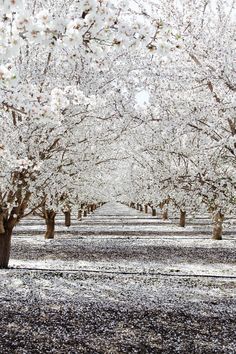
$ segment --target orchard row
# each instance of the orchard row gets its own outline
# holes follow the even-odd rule
[[[159,1],[115,1],[109,0],[53,1],[45,6],[44,1],[2,0],[0,4],[0,174],[0,267],[8,267],[12,232],[21,219],[33,213],[49,216],[59,212],[78,211],[78,205],[116,200],[127,203],[132,202],[181,211],[182,217],[186,214],[211,212],[214,222],[214,238],[221,239],[224,216],[234,215],[235,204],[236,108],[235,42],[236,38],[235,19],[236,14],[232,1]]]

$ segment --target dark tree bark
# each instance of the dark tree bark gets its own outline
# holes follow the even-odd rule
[[[157,212],[155,207],[154,209],[152,206],[152,216],[157,216]]]
[[[45,239],[54,239],[55,227],[55,219],[56,213],[52,210],[46,210],[45,213],[46,228]]]
[[[71,212],[70,211],[66,211],[64,212],[65,218],[65,225],[66,227],[70,227],[71,225]]]
[[[91,204],[91,212],[94,212],[95,210],[95,204]]]
[[[83,211],[80,209],[78,211],[78,220],[80,221],[82,218]]]
[[[4,208],[0,207],[0,268],[7,268],[8,266],[10,255],[11,245],[11,241],[13,229],[23,216],[24,215],[24,211],[27,205],[27,203],[26,199],[23,199],[22,203],[18,206],[13,208],[11,212],[12,213],[9,213],[7,208]]]
[[[19,221],[23,218],[26,207],[27,209],[28,203],[32,192],[26,191],[24,195],[22,189],[23,185],[22,183],[15,193],[9,192],[7,200],[11,202],[15,199],[17,205],[12,208],[10,212],[4,202],[4,205],[0,205],[0,268],[7,268],[8,266],[10,255],[11,243],[12,233],[15,226]],[[24,175],[22,178],[22,173],[16,173],[14,177],[18,179],[18,178],[24,182]]]
[[[4,222],[4,217],[3,212],[0,212],[0,235],[5,233]]]
[[[10,255],[11,243],[12,231],[12,227],[8,226],[6,222],[3,229],[5,230],[1,229],[0,238],[0,268],[3,269],[7,268],[8,266]]]
[[[168,220],[168,209],[165,209],[163,212],[162,216],[163,220]]]
[[[212,239],[217,240],[222,240],[223,223],[224,219],[224,215],[219,211],[215,214],[214,219],[214,223],[213,228]]]
[[[144,208],[145,213],[147,214],[148,212],[148,205],[145,205]]]
[[[181,227],[185,227],[186,223],[186,211],[180,210],[180,215],[179,226]]]
[[[0,207],[0,268],[7,268],[8,266],[10,255],[12,234],[14,226],[18,223],[18,218],[15,218],[15,210],[11,212],[10,216],[7,209],[8,208],[4,208]],[[22,210],[18,209],[18,212]]]

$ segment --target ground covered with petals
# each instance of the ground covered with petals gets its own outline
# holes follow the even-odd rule
[[[0,353],[9,354],[54,353],[58,354],[77,353],[141,353],[235,353],[236,349],[235,321],[236,315],[236,299],[235,294],[236,272],[234,227],[229,228],[222,241],[210,241],[210,221],[206,218],[200,218],[189,222],[185,230],[178,228],[174,220],[165,223],[158,219],[141,213],[122,205],[109,203],[81,222],[74,220],[72,228],[68,230],[62,225],[62,218],[58,219],[56,240],[44,241],[42,233],[44,228],[41,220],[33,218],[25,220],[17,228],[14,236],[10,269],[1,271],[0,284],[1,289],[0,296],[1,313],[0,322],[1,333],[0,340]]]

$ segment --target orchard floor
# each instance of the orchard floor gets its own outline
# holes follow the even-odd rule
[[[206,217],[200,217],[189,221],[185,230],[178,228],[175,220],[165,222],[119,204],[109,202],[81,222],[74,220],[71,229],[64,228],[61,215],[57,224],[57,236],[54,240],[45,241],[43,237],[44,227],[42,220],[35,218],[27,218],[16,228],[13,240],[10,269],[0,271],[0,354],[77,354],[170,353],[206,354],[236,353],[236,251],[235,224],[227,228],[223,241],[211,241],[210,220]]]

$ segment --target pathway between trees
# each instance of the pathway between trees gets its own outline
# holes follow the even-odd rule
[[[10,265],[12,269],[2,270],[0,280],[0,302],[1,310],[0,327],[4,329],[4,335],[0,336],[0,352],[5,354],[22,353],[74,353],[97,353],[101,354],[120,353],[233,353],[235,349],[235,324],[236,310],[234,293],[235,289],[235,241],[229,234],[226,240],[215,242],[201,232],[201,227],[206,227],[207,219],[201,219],[195,221],[183,231],[169,221],[164,223],[157,219],[117,203],[108,203],[81,222],[73,218],[73,226],[68,229],[64,227],[62,215],[57,218],[56,239],[45,241],[43,237],[44,227],[43,221],[34,217],[29,218],[19,225],[13,238],[13,245]]]
[[[235,257],[235,249],[236,241],[230,230],[224,241],[212,241],[210,236],[211,230],[210,220],[206,218],[199,218],[188,222],[189,224],[185,229],[178,227],[175,220],[162,221],[159,217],[153,217],[149,214],[145,214],[120,203],[107,203],[79,222],[76,218],[72,218],[72,225],[69,229],[64,226],[64,215],[58,215],[56,222],[56,236],[54,240],[45,241],[42,235],[45,231],[44,220],[35,217],[26,219],[17,227],[16,234],[13,238],[13,250],[10,265],[18,268],[41,269],[71,271],[90,271],[114,273],[143,273],[151,275],[165,274],[171,276],[175,275],[235,277],[236,272]]]

